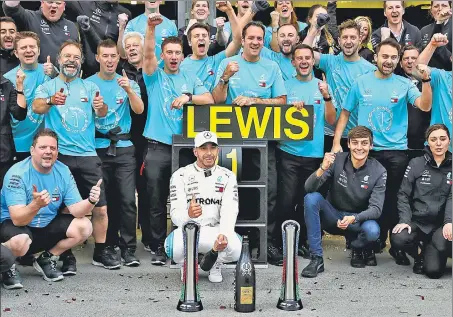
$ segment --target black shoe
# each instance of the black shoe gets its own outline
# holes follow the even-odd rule
[[[366,265],[364,257],[363,250],[362,249],[358,249],[352,248],[351,259],[350,263],[352,267],[359,268],[365,268]]]
[[[310,255],[309,248],[307,244],[299,244],[298,249],[298,256],[300,256],[306,259],[310,259]]]
[[[152,250],[151,251],[151,264],[154,265],[165,265],[166,263],[167,257],[163,245],[159,245],[156,251]]]
[[[33,266],[33,261],[34,263],[35,258],[33,254],[27,254],[21,257],[16,258],[16,262],[23,266]]]
[[[311,260],[309,264],[302,270],[301,276],[303,277],[312,278],[316,277],[319,273],[324,272],[324,264],[323,257],[315,255],[311,255]]]
[[[385,240],[383,241],[379,238],[374,244],[374,252],[377,253],[382,253],[385,248],[386,248],[386,244]]]
[[[66,276],[72,276],[77,274],[76,259],[72,252],[64,256],[60,256],[61,261],[62,259],[63,264],[61,270],[63,275]]]
[[[279,248],[276,247],[271,243],[268,244],[267,253],[267,259],[269,264],[277,266],[283,266],[283,255],[280,251]]]
[[[95,248],[93,256],[92,264],[96,266],[101,266],[107,269],[118,269],[121,267],[121,263],[122,262],[118,261],[118,256],[115,250],[112,246],[106,246],[100,250]]]
[[[377,266],[377,262],[374,249],[368,249],[364,250],[364,255],[365,265],[368,266]]]
[[[126,249],[121,251],[121,256],[123,263],[123,265],[131,267],[136,267],[140,265],[140,261],[139,260],[135,255],[135,250],[131,249],[132,248],[128,248]]]
[[[395,250],[394,248],[390,248],[389,250],[389,254],[396,260],[396,264],[399,265],[409,266],[410,265],[410,261],[407,256],[405,252],[400,250]]]
[[[351,241],[350,239],[345,237],[345,249],[350,250],[351,248]]]
[[[16,268],[14,263],[11,268],[7,271],[2,273],[2,277],[3,287],[7,289],[18,289],[23,288],[22,281],[18,271],[17,272]]]
[[[64,277],[61,271],[57,268],[58,256],[53,255],[46,251],[39,256],[39,257],[34,260],[33,266],[35,270],[41,273],[45,281],[53,282],[62,280]]]
[[[413,273],[418,274],[424,274],[424,262],[423,257],[424,256],[420,255],[414,258],[414,260]]]

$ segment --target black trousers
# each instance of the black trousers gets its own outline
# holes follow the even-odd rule
[[[436,279],[441,277],[444,274],[447,261],[447,258],[452,256],[452,242],[445,239],[444,238],[442,233],[443,227],[439,227],[434,233],[430,242],[426,245],[424,255],[424,267],[425,273],[428,277]]]
[[[149,199],[147,193],[146,177],[143,172],[144,165],[144,161],[148,145],[148,141],[144,137],[140,136],[132,140],[134,144],[135,150],[136,170],[136,187],[138,198],[138,223],[140,224],[140,228],[146,227],[149,222]],[[145,245],[149,245],[150,241],[146,239],[145,235],[142,235],[142,243]]]
[[[0,190],[3,186],[3,184],[4,178],[6,174],[11,167],[15,162],[11,161],[7,161],[9,162],[0,162]]]
[[[163,143],[156,142],[149,143],[145,157],[143,173],[146,177],[147,193],[149,206],[147,222],[143,221],[142,231],[143,237],[143,241],[148,241],[152,250],[157,250],[158,245],[163,245],[166,237],[167,229],[167,201],[169,194],[169,185],[171,174],[171,165],[172,161],[171,146]]]
[[[305,182],[308,178],[319,166],[321,159],[317,158],[299,157],[277,149],[279,160],[277,166],[278,178],[277,219],[273,234],[273,238],[279,245],[282,240],[282,233],[281,226],[284,221],[291,219],[296,220],[301,225],[300,242],[301,243],[307,240],[306,229],[303,210],[304,198],[306,193],[304,188]],[[296,213],[296,205],[298,212]]]
[[[370,155],[379,161],[387,171],[387,176],[385,198],[382,215],[378,220],[379,225],[381,229],[380,235],[380,239],[382,242],[386,241],[389,233],[398,222],[399,220],[397,205],[397,195],[408,163],[408,159],[406,151],[400,150],[386,150],[382,151],[370,151]]]
[[[107,149],[98,149],[97,153],[102,162],[103,181],[105,188],[107,201],[108,225],[106,243],[110,245],[118,245],[123,250],[127,248],[136,249],[136,230],[137,212],[135,200],[135,173],[136,169],[135,158],[135,151],[134,146],[123,148],[117,147],[115,157],[106,155]]]
[[[430,241],[432,236],[433,232],[427,233],[423,232],[415,223],[410,224],[411,228],[411,233],[409,234],[408,230],[404,230],[400,233],[394,234],[396,233],[391,233],[390,238],[391,244],[393,248],[404,251],[413,257],[415,257],[418,253],[418,247],[420,242],[422,242],[424,246]]]

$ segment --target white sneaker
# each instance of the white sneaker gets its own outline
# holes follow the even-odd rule
[[[223,279],[221,271],[222,264],[217,262],[216,262],[213,267],[209,272],[209,274],[208,278],[210,282],[215,283],[219,283],[223,281]]]

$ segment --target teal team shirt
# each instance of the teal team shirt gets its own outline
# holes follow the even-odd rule
[[[194,74],[180,71],[176,74],[166,74],[162,69],[158,68],[153,74],[149,75],[143,72],[143,77],[149,98],[149,104],[146,122],[143,135],[146,139],[152,139],[170,145],[172,144],[172,134],[182,134],[183,112],[183,108],[179,109],[171,109],[171,105],[173,101],[184,93],[190,93],[193,95],[200,95],[208,92],[201,81]]]
[[[324,136],[325,110],[325,102],[318,88],[319,79],[315,78],[308,82],[303,82],[294,77],[286,81],[285,82],[287,93],[287,100],[288,104],[302,101],[308,105],[313,105],[314,111],[314,119],[313,140],[309,141],[281,141],[278,146],[281,150],[293,155],[314,158],[322,158],[324,154]]]
[[[130,102],[127,94],[123,88],[118,85],[117,79],[123,77],[117,74],[113,80],[104,80],[99,77],[97,73],[86,79],[99,87],[100,93],[108,107],[108,114],[104,117],[95,117],[95,124],[96,130],[103,134],[107,134],[112,129],[118,127],[122,128],[120,134],[125,134],[130,132],[131,125]],[[101,138],[96,138],[95,140],[97,149],[110,147],[110,139]],[[138,85],[135,81],[129,80],[130,85],[134,92],[141,98],[140,89]],[[119,140],[116,147],[128,147],[133,145],[130,140]]]
[[[358,78],[350,90],[343,104],[343,108],[349,112],[358,111],[358,125],[366,126],[372,130],[374,139],[374,150],[407,150],[407,138],[408,116],[407,103],[415,104],[416,99],[420,97],[421,93],[413,83],[407,78],[393,74],[391,77],[384,79],[378,79],[373,71]]]
[[[160,56],[162,51],[161,49],[161,45],[164,39],[171,36],[178,36],[178,31],[175,23],[170,20],[164,16],[162,16],[163,22],[155,27],[155,40],[156,44],[155,49],[155,53],[158,60],[161,60]],[[147,23],[148,18],[146,14],[141,14],[141,15],[129,21],[126,27],[125,31],[125,35],[130,32],[139,32],[144,36],[146,35]],[[159,61],[159,67],[163,67],[163,64]]]
[[[59,153],[66,155],[77,156],[97,156],[95,148],[95,114],[92,104],[96,93],[100,90],[95,84],[89,81],[83,80],[77,77],[72,81],[67,83],[57,77],[37,87],[35,98],[48,98],[52,96],[62,88],[64,89],[63,93],[67,96],[65,105],[57,105],[51,106],[45,117],[45,127],[51,129],[56,132],[59,138]]]
[[[264,46],[270,49],[272,47],[270,46],[272,39],[272,28],[271,26],[267,26],[265,32],[264,42]],[[305,29],[308,25],[306,23],[298,21],[299,31],[300,32]]]
[[[30,156],[24,160],[13,165],[5,176],[2,190],[1,191],[1,211],[0,222],[11,219],[8,207],[20,205],[27,205],[31,203],[33,199],[33,185],[36,185],[38,192],[47,190],[51,197],[51,202],[47,206],[40,209],[28,226],[40,228],[45,227],[57,216],[60,207],[63,203],[68,207],[82,200],[73,177],[68,167],[57,160],[49,174],[41,174],[33,167]]]
[[[451,135],[452,131],[452,72],[450,71],[441,70],[436,68],[431,68],[431,85],[433,92],[432,108],[431,119],[431,125],[438,123],[441,123],[447,126]],[[452,144],[450,144],[450,152],[452,149]]]
[[[43,125],[44,115],[34,113],[32,109],[32,105],[37,87],[51,78],[44,74],[44,69],[42,64],[38,64],[36,69],[30,70],[22,69],[25,74],[24,85],[24,94],[26,99],[27,113],[25,120],[19,121],[12,117],[11,125],[15,147],[17,152],[29,152],[32,142],[33,137],[36,133]],[[16,88],[16,74],[20,67],[19,65],[4,75],[4,77],[11,81]]]
[[[226,104],[231,104],[234,99],[239,96],[258,98],[273,98],[286,95],[286,91],[279,66],[274,62],[265,58],[261,58],[256,62],[248,62],[241,55],[237,55],[223,60],[220,65],[217,74],[215,86],[217,85],[221,77],[229,62],[232,61],[238,62],[239,66],[239,71],[230,78],[229,81]]]
[[[226,53],[227,52],[223,51],[213,56],[208,56],[200,60],[196,60],[191,58],[192,55],[190,55],[184,59],[180,66],[180,70],[189,74],[196,74],[198,78],[202,81],[207,90],[211,91],[216,87],[214,86],[217,70],[220,64],[226,57]]]
[[[296,76],[297,74],[295,67],[292,64],[292,60],[286,56],[284,54],[275,52],[265,47],[263,47],[260,56],[273,61],[277,63],[282,73],[283,80],[286,81]]]
[[[341,112],[341,107],[343,107],[344,101],[349,90],[357,78],[369,72],[373,71],[377,68],[363,58],[355,62],[349,62],[344,59],[343,52],[338,55],[321,54],[319,65],[319,67],[326,75],[327,82],[333,93],[333,98],[338,106],[337,115],[337,120]],[[350,129],[357,126],[358,118],[356,112],[352,112],[345,130],[342,137],[346,138]],[[334,128],[326,123],[325,133],[328,135],[334,135]]]

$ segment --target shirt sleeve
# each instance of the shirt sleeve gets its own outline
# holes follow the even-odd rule
[[[177,27],[175,23],[171,21],[171,27],[169,31],[170,35],[169,33],[169,36],[176,36],[177,38],[178,34],[178,30]]]
[[[188,213],[188,206],[187,199],[184,187],[185,187],[182,171],[178,169],[172,176],[170,182],[170,214],[172,221],[177,227],[181,227],[183,224],[191,219]]]
[[[332,177],[334,173],[334,169],[335,163],[331,165],[329,169],[328,169],[319,177],[316,176],[316,171],[309,176],[305,183],[305,189],[306,193],[310,193],[318,191],[321,186],[325,183],[332,178]]]
[[[446,202],[445,207],[444,221],[444,225],[448,223],[452,223],[452,192],[450,189],[449,194],[449,195]]]
[[[441,71],[439,69],[432,67],[431,68],[431,85],[434,89],[434,87],[438,87],[441,80]]]
[[[355,82],[347,94],[345,99],[344,100],[342,105],[342,109],[344,109],[350,112],[353,112],[358,105],[359,99],[358,95],[359,89],[358,83],[356,82]]]
[[[271,97],[274,98],[287,95],[287,92],[284,83],[281,71],[277,64],[274,62],[275,75],[275,79],[272,86],[271,91]]]
[[[141,93],[139,85],[137,84],[138,83],[132,80],[129,80],[131,88],[132,88],[135,93],[136,93],[139,98],[141,98]]]
[[[5,200],[7,207],[15,206],[20,205],[27,206],[27,196],[25,183],[22,175],[19,175],[11,170],[5,175],[3,188]]]
[[[414,105],[417,98],[421,97],[421,93],[418,89],[413,82],[411,82],[407,84],[409,85],[407,95],[409,105],[410,104]]]
[[[28,10],[23,8],[20,4],[18,6],[14,7],[10,7],[5,4],[5,2],[4,1],[2,7],[6,16],[13,18],[17,27],[18,31],[26,31],[31,29],[31,23],[34,19],[33,11]]]
[[[197,77],[196,77],[194,81],[193,88],[193,94],[196,95],[201,95],[205,93],[209,92],[206,88],[201,80]]]
[[[376,182],[373,188],[371,195],[369,199],[369,204],[367,209],[359,213],[356,217],[356,222],[363,222],[369,220],[377,220],[381,215],[384,202],[385,198],[386,182],[387,178],[387,173],[385,170],[379,177]]]
[[[142,73],[144,82],[147,89],[157,81],[160,75],[161,69],[157,67],[153,74],[146,74],[143,70]]]
[[[320,59],[318,68],[323,71],[326,72],[326,70],[332,68],[331,65],[331,60],[335,57],[329,54],[320,54]]]
[[[67,170],[64,181],[65,181],[66,185],[66,189],[64,193],[63,201],[66,206],[70,206],[81,201],[82,201],[82,199],[73,176],[68,167]]]
[[[399,190],[397,196],[397,208],[399,215],[399,223],[403,223],[410,224],[412,217],[412,212],[410,203],[411,203],[413,193],[413,189],[415,185],[415,180],[416,178],[414,172],[414,160],[411,160],[406,170]]]
[[[44,83],[39,86],[38,87],[36,90],[34,99],[47,98],[51,96],[52,95],[49,89],[49,85],[46,84],[48,83]]]
[[[15,89],[10,89],[10,93],[7,101],[8,103],[8,108],[10,113],[13,117],[14,118],[19,121],[23,121],[26,117],[27,113],[27,107],[23,108],[18,105],[17,100],[17,94]]]
[[[235,228],[238,212],[239,214],[239,206],[238,189],[236,177],[233,173],[229,173],[229,180],[224,190],[220,211],[220,233],[227,236],[233,234]]]

